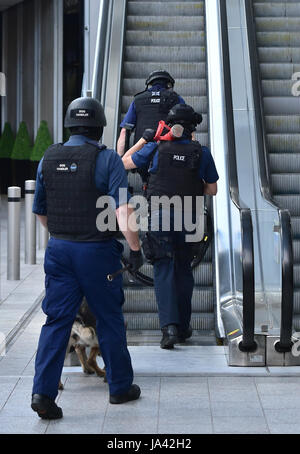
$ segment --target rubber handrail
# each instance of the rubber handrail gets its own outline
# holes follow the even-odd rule
[[[221,23],[222,31],[223,53],[224,82],[225,90],[226,109],[228,136],[228,168],[230,192],[231,199],[240,211],[242,253],[243,294],[243,333],[242,340],[239,345],[240,350],[246,352],[255,351],[257,347],[254,337],[255,319],[254,263],[253,228],[251,211],[240,199],[239,195],[237,169],[236,148],[233,113],[230,61],[229,51],[228,32],[226,0],[220,0]]]

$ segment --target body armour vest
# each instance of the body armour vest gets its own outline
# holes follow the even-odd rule
[[[43,159],[42,172],[46,189],[47,207],[48,227],[51,235],[57,238],[75,241],[103,241],[115,235],[115,232],[102,232],[97,229],[96,221],[97,217],[101,210],[96,208],[97,199],[104,194],[96,188],[95,179],[95,174],[96,160],[101,149],[94,145],[87,143],[85,145],[77,146],[64,146],[61,144],[52,145],[46,152]]]
[[[152,196],[167,196],[170,198],[177,195],[182,198],[185,196],[191,196],[194,198],[197,196],[202,196],[204,192],[204,183],[199,177],[199,166],[201,161],[202,151],[201,145],[197,142],[193,142],[186,144],[171,142],[161,142],[158,147],[158,168],[155,174],[150,173],[150,177],[147,192],[148,199]]]
[[[145,129],[152,129],[156,130],[160,120],[165,120],[170,109],[175,105],[179,103],[179,98],[177,93],[171,90],[165,89],[159,91],[145,91],[136,95],[134,100],[137,116],[137,121],[135,131],[135,136],[134,143],[136,143],[142,136]]]

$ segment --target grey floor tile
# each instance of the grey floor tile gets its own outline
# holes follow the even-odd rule
[[[47,435],[54,434],[63,434],[67,435],[72,434],[101,434],[101,422],[97,421],[90,423],[85,422],[78,425],[78,419],[71,423],[66,423],[61,420],[54,424],[52,421],[47,428],[46,433]]]
[[[259,401],[253,402],[250,401],[244,402],[239,405],[235,402],[228,401],[224,402],[216,401],[211,401],[211,410],[213,417],[246,417],[250,416],[255,417],[263,417],[263,411],[260,405]]]
[[[213,428],[211,423],[202,423],[198,424],[194,422],[195,423],[189,424],[177,424],[169,423],[159,425],[158,434],[213,434]]]
[[[285,393],[285,394],[276,395],[272,395],[268,394],[266,395],[260,394],[260,400],[263,408],[266,409],[282,410],[285,409],[296,409],[300,408],[300,395],[298,396],[294,394],[296,393],[291,393],[290,395]]]
[[[47,428],[48,421],[43,421],[36,415],[31,411],[31,416],[26,418],[7,415],[3,415],[0,412],[0,434],[44,434]]]
[[[299,424],[292,423],[290,424],[269,424],[271,434],[300,434],[300,428]]]
[[[259,399],[256,390],[247,390],[243,391],[241,390],[235,390],[231,388],[230,389],[226,389],[210,390],[210,398],[212,402],[235,402],[238,406],[238,404],[242,405],[246,402],[254,402],[258,403]]]
[[[213,417],[214,433],[219,434],[264,434],[269,433],[268,427],[264,418],[260,417],[254,417],[250,416],[248,417],[232,417],[228,418],[220,417]]]
[[[269,424],[284,424],[295,423],[296,421],[300,421],[300,408],[296,409],[265,409],[264,412],[266,419],[267,420]]]

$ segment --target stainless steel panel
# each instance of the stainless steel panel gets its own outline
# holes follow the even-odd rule
[[[229,340],[227,356],[228,354],[228,363],[230,366],[253,367],[265,367],[266,363],[265,336],[263,335],[255,335],[255,341],[257,344],[257,348],[255,352],[243,352],[239,349],[239,345],[242,340],[242,336],[237,337],[230,341]]]
[[[266,358],[268,366],[300,366],[300,355],[296,357],[297,347],[297,343],[299,343],[299,339],[296,337],[291,337],[296,349],[292,349],[292,351],[287,353],[280,353],[276,351],[275,346],[276,343],[279,342],[280,338],[279,336],[268,336],[266,344]]]

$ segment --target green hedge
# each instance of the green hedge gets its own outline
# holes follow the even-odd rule
[[[29,160],[31,155],[32,147],[27,127],[25,122],[21,122],[19,126],[19,130],[18,130],[11,157],[12,160]]]
[[[0,139],[0,159],[9,158],[10,158],[12,153],[15,141],[14,135],[12,131],[11,127],[9,123],[5,123],[5,124],[2,135]]]
[[[41,160],[44,154],[47,149],[53,142],[49,131],[47,122],[43,120],[41,123],[37,133],[34,146],[31,153],[30,160],[35,162]]]

